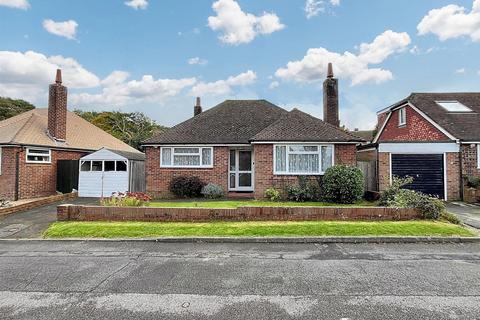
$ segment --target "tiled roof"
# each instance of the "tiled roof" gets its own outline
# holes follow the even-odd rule
[[[326,142],[364,142],[364,140],[345,131],[299,110],[294,108],[293,110],[284,115],[278,120],[253,137],[251,140],[256,142],[265,141],[286,141],[290,142],[303,141]]]
[[[456,138],[466,141],[480,141],[480,92],[473,93],[412,93],[406,100],[424,113],[444,129]],[[457,101],[471,109],[474,112],[449,112],[437,104],[436,101]]]
[[[70,149],[98,150],[104,147],[110,149],[135,153],[141,153],[132,147],[71,112],[67,111],[67,134],[65,144],[55,141],[47,135],[48,109],[45,108],[41,109],[35,109],[2,121],[0,121],[0,144],[29,145],[51,147],[58,147]]]
[[[287,113],[287,111],[265,100],[226,100],[218,105],[173,127],[172,128],[145,141],[144,144],[247,144],[252,137]]]
[[[374,137],[374,131],[372,130],[359,130],[357,131],[349,131],[349,133],[364,140],[368,142],[372,141]]]

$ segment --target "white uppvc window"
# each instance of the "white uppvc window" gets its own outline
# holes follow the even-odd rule
[[[406,109],[405,107],[398,109],[399,119],[399,126],[403,126],[406,125],[407,121],[406,117]]]
[[[209,168],[213,167],[213,147],[189,147],[162,147],[160,159],[161,167],[195,168]]]
[[[333,145],[274,145],[274,174],[281,175],[322,175],[329,167],[333,166],[334,160],[334,149]]]
[[[480,144],[478,144],[477,147],[477,168],[479,168],[480,170]]]
[[[26,162],[29,163],[51,163],[51,150],[47,149],[28,148],[26,152]]]

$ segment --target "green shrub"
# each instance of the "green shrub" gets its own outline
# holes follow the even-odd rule
[[[387,189],[382,192],[381,193],[379,201],[379,205],[382,206],[388,206],[389,203],[394,200],[395,195],[401,190],[401,188],[413,182],[413,178],[411,177],[399,178],[401,177],[394,176],[392,182],[392,183]]]
[[[287,200],[291,201],[300,202],[311,201],[315,201],[319,200],[320,196],[320,190],[317,182],[309,181],[306,176],[298,176],[298,185],[290,185],[285,188],[285,192]]]
[[[144,205],[151,200],[150,196],[144,193],[136,192],[129,192],[125,193],[117,192],[113,193],[111,197],[101,199],[100,202],[102,206],[121,207],[140,207]]]
[[[418,210],[424,219],[438,219],[445,210],[445,205],[440,199],[418,192],[411,190],[406,189],[402,189],[397,192],[392,201],[390,201],[388,205],[391,207],[402,208],[414,208]]]
[[[269,199],[271,201],[279,201],[281,197],[281,195],[280,191],[274,188],[267,188],[265,191],[265,197]]]
[[[461,222],[461,221],[455,214],[445,211],[443,211],[440,215],[440,220],[444,220],[454,224],[460,224]]]
[[[10,205],[9,201],[8,201],[4,199],[0,199],[0,208],[9,207]]]
[[[199,177],[195,176],[191,177],[183,176],[173,178],[170,182],[169,187],[170,192],[172,192],[175,196],[185,198],[192,198],[201,196],[202,189],[206,184],[202,181],[201,181]]]
[[[342,165],[337,165],[327,169],[322,181],[322,196],[325,201],[344,204],[356,202],[362,198],[364,191],[364,182],[363,175],[360,169],[354,167]]]
[[[204,196],[205,198],[210,199],[218,199],[224,197],[225,193],[221,186],[220,186],[216,184],[210,183],[203,187],[203,188],[201,192]]]
[[[470,176],[468,176],[467,179],[467,186],[471,188],[473,188],[480,189],[480,177]]]

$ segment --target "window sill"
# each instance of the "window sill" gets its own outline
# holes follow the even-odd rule
[[[323,172],[319,173],[278,173],[274,172],[274,175],[279,176],[322,176],[326,173]]]

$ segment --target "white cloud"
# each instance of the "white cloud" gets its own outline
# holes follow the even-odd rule
[[[480,42],[480,0],[474,0],[472,9],[469,13],[466,8],[454,4],[448,5],[438,9],[431,10],[422,20],[418,25],[417,28],[419,35],[425,35],[429,33],[432,33],[438,36],[441,41],[442,41],[463,36],[469,36],[473,41]]]
[[[61,56],[48,56],[32,51],[23,52],[5,51],[0,51],[0,96],[8,96],[14,98],[19,98],[26,99],[30,101],[39,101],[45,97],[49,84],[54,82],[57,67],[62,69],[63,79],[64,84],[71,88],[84,88],[95,87],[99,85],[100,81],[96,75],[87,70],[74,59]]]
[[[76,31],[78,24],[76,21],[72,20],[65,21],[61,22],[56,22],[50,19],[47,19],[43,21],[43,26],[45,30],[52,34],[70,39],[75,39]]]
[[[340,4],[340,0],[330,0],[331,5],[335,6],[339,6]]]
[[[70,103],[77,106],[121,106],[129,104],[134,104],[144,102],[153,102],[163,104],[170,98],[179,94],[182,90],[195,84],[196,78],[170,79],[156,79],[150,75],[145,75],[139,80],[135,80],[127,81],[130,73],[123,71],[114,71],[101,82],[102,88],[102,92],[97,94],[85,93],[74,94],[70,95]]]
[[[270,89],[274,89],[278,87],[279,87],[279,82],[277,81],[272,81],[269,86]]]
[[[233,90],[232,86],[233,87],[250,85],[250,84],[254,83],[257,78],[256,72],[249,70],[236,76],[232,76],[225,80],[219,80],[214,82],[204,83],[206,82],[201,82],[197,84],[193,87],[191,91],[191,95],[196,96],[203,96],[208,95],[215,96],[231,94]]]
[[[125,1],[124,4],[136,10],[140,9],[145,10],[148,6],[148,1],[146,0],[128,0],[130,1]]]
[[[399,33],[388,30],[374,38],[373,42],[360,44],[359,49],[359,53],[355,54],[347,51],[343,53],[332,52],[322,47],[309,49],[304,57],[300,60],[288,62],[285,68],[280,68],[276,71],[275,76],[283,80],[304,83],[309,83],[325,79],[327,68],[327,63],[333,62],[335,75],[344,78],[350,79],[352,86],[369,82],[372,83],[381,83],[393,79],[393,75],[391,71],[380,68],[371,68],[370,65],[380,64],[393,54],[407,50],[411,40],[407,33]]]
[[[460,69],[456,69],[455,72],[457,74],[464,74],[466,73],[466,69],[464,68],[458,68]]]
[[[318,15],[320,13],[325,11],[324,2],[325,1],[317,0],[306,0],[304,10],[308,19]]]
[[[250,42],[257,36],[261,34],[270,34],[280,30],[285,27],[280,21],[279,17],[273,13],[268,13],[264,12],[262,16],[256,16],[250,13],[245,13],[236,1],[232,0],[218,0],[211,5],[217,15],[208,17],[208,25],[212,30],[221,32],[219,38],[222,42],[233,45],[237,45]]]
[[[205,59],[202,59],[198,57],[194,57],[187,60],[187,63],[191,65],[205,65],[209,62]]]
[[[7,7],[21,9],[26,10],[31,7],[30,6],[29,2],[26,0],[0,0],[0,6],[5,6]]]

